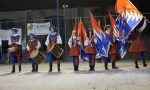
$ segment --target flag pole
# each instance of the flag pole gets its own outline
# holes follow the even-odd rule
[[[149,24],[150,22],[146,17],[146,20]]]
[[[59,18],[60,18],[59,15],[59,1],[61,0],[56,0],[56,4],[57,10],[56,9],[57,13],[57,25],[58,33],[60,33],[60,28],[59,25],[60,27],[59,23],[60,24],[59,21],[60,21]]]

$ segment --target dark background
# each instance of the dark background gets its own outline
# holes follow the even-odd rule
[[[30,10],[46,9],[52,9],[56,8],[56,0],[0,0],[0,12],[7,11],[15,11]],[[60,6],[62,6],[64,4],[68,4],[70,8],[71,7],[73,8],[80,7],[103,7],[114,6],[116,1],[117,0],[60,0]],[[150,4],[149,0],[131,0],[131,1],[141,12],[145,13],[150,11],[149,4]]]

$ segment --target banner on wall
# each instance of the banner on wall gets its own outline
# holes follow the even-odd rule
[[[1,30],[0,28],[0,36],[1,40],[9,40],[9,38],[12,34],[12,30],[11,29],[5,30]],[[18,32],[19,35],[22,36],[22,29],[21,28],[17,28]]]
[[[27,23],[27,34],[30,35],[28,34],[32,33],[36,35],[47,35],[49,32],[50,22],[45,22],[47,23]]]

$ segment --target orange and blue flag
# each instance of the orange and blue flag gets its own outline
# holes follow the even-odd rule
[[[109,39],[107,38],[102,30],[100,25],[98,25],[98,23],[95,18],[91,13],[90,11],[90,15],[92,27],[97,40],[96,49],[97,56],[98,58],[102,56],[106,56],[107,57],[108,56],[108,52],[110,47],[110,43],[111,44]]]
[[[112,29],[113,34],[115,38],[119,43],[118,42],[119,46],[119,52],[122,59],[126,54],[126,50],[125,43],[123,38],[120,37],[122,37],[120,33],[116,28],[115,25],[115,21],[113,17],[109,11],[109,16],[110,22]]]
[[[128,38],[130,34],[141,21],[143,18],[143,16],[139,11],[130,1],[131,0],[117,0],[116,5],[116,11],[119,15],[117,19],[116,20],[115,24],[116,28],[120,31],[119,32],[123,33],[121,32],[125,33],[123,35],[126,40]]]
[[[82,61],[85,60],[86,56],[86,54],[84,50],[84,41],[86,40],[87,36],[84,25],[83,24],[82,19],[80,19],[79,26],[78,27],[78,31],[79,39],[81,43],[80,53],[79,57],[81,62]]]

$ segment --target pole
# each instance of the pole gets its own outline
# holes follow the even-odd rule
[[[63,5],[64,11],[64,23],[65,35],[64,33],[65,37],[65,50],[67,50],[67,35],[66,31],[67,33],[66,28],[66,8],[69,6],[65,4]]]
[[[66,8],[68,8],[68,5],[67,4],[63,4],[63,6],[62,6],[64,9],[64,23],[65,35],[64,33],[65,37],[65,50],[67,50],[67,36],[66,23]]]
[[[58,33],[60,33],[59,24],[59,0],[57,0],[56,4],[57,2],[57,25]]]

